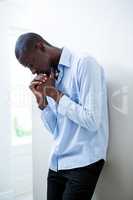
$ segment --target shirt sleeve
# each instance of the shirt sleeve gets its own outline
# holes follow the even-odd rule
[[[53,111],[49,105],[48,105],[42,110],[41,111],[41,118],[46,129],[52,134],[54,138],[56,137],[56,133],[55,133],[56,131],[55,130],[57,126],[57,116],[55,112]]]
[[[100,126],[101,121],[102,101],[102,74],[101,76],[102,69],[93,58],[91,59],[87,57],[82,62],[79,67],[77,71],[77,76],[79,87],[79,93],[80,103],[74,102],[76,101],[71,100],[71,98],[65,94],[62,96],[57,107],[57,112],[67,117],[79,125],[89,130],[90,131],[96,131]]]

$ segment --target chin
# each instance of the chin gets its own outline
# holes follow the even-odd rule
[[[43,73],[46,73],[48,77],[49,75],[50,77],[51,72],[51,68],[49,69],[48,70]]]

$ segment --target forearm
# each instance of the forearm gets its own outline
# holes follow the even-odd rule
[[[101,105],[99,105],[95,108],[94,109],[92,105],[86,107],[86,105],[84,105],[84,106],[75,102],[68,97],[69,96],[64,95],[60,100],[58,105],[57,108],[57,112],[67,117],[80,126],[89,130],[90,131],[95,131],[99,128],[101,119],[100,113],[101,115]]]
[[[63,93],[59,90],[58,90],[55,88],[51,88],[49,89],[51,90],[47,91],[47,95],[53,98],[57,104],[59,103],[60,99],[64,94],[65,93]]]
[[[41,118],[46,129],[52,134],[55,139],[56,137],[56,136],[57,130],[56,132],[57,124],[57,117],[53,111],[51,109],[49,105],[41,111]]]

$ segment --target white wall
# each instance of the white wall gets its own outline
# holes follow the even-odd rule
[[[10,72],[10,65],[11,67],[10,58],[12,56],[14,56],[14,52],[10,53],[9,54],[10,44],[10,35],[11,31],[9,30],[13,30],[18,28],[18,32],[22,29],[20,28],[25,29],[30,26],[29,25],[29,20],[26,15],[26,11],[28,11],[28,15],[30,13],[28,7],[28,2],[27,5],[26,9],[22,9],[22,5],[24,8],[24,0],[19,1],[15,0],[5,0],[0,2],[0,56],[0,200],[14,200],[15,196],[14,195],[14,190],[12,176],[12,169],[11,165],[12,161],[12,157],[11,153],[13,149],[11,145],[11,117],[10,108],[11,104],[10,93],[11,92],[10,87],[10,77],[11,79]],[[13,170],[18,172],[18,170],[14,169]]]
[[[59,0],[54,1],[50,0],[46,0],[39,3],[34,0],[33,17],[33,31],[41,34],[46,39],[57,46],[61,47],[65,45],[77,51],[87,52],[96,58],[105,69],[108,78],[110,122],[110,141],[109,145],[108,158],[96,189],[97,200],[126,200],[132,200],[133,198],[132,188],[133,182],[133,175],[132,170],[133,166],[132,149],[133,137],[131,134],[133,130],[131,109],[132,111],[133,109],[131,102],[132,97],[131,88],[133,84],[132,79],[131,81],[133,71],[132,67],[133,63],[132,59],[133,45],[133,41],[132,37],[133,33],[133,27],[132,23],[133,15],[133,1],[129,0],[81,0],[69,0],[65,1]],[[46,198],[46,180],[48,155],[52,146],[52,140],[44,128],[39,118],[39,112],[34,104],[33,109],[33,127],[34,131],[33,135],[34,173],[34,192],[35,198],[40,200]]]
[[[7,18],[5,14],[6,10],[3,4],[0,1],[0,22],[1,26],[0,37],[0,48],[1,46],[0,53],[0,95],[1,93],[0,102],[0,200],[4,200],[5,196],[7,197],[7,196],[11,195],[11,185],[10,166],[10,117],[10,112],[9,91],[10,71],[8,67],[9,65],[8,53],[7,48],[8,41],[7,26]]]

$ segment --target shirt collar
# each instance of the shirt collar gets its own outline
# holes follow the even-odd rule
[[[59,84],[63,77],[64,73],[64,68],[63,70],[64,66],[66,67],[70,67],[71,65],[71,60],[72,54],[67,47],[63,47],[62,50],[58,65],[58,67],[59,73],[58,78],[55,82],[57,88],[58,83]]]
[[[72,55],[70,51],[67,47],[63,47],[62,50],[61,56],[59,61],[59,65],[63,65],[67,67],[70,67],[71,65],[71,57]]]

